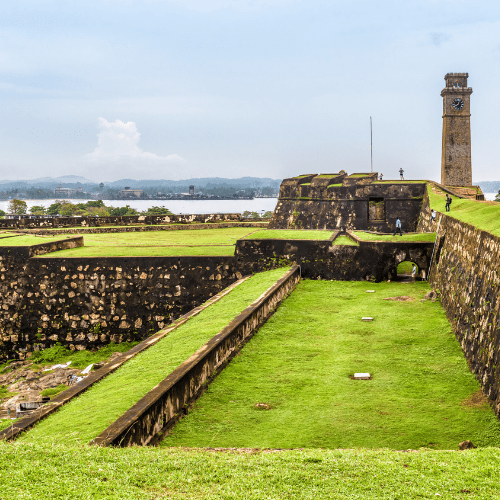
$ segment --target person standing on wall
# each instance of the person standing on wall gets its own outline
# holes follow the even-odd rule
[[[383,180],[383,175],[384,174],[380,173],[379,178],[380,182],[381,181]]]
[[[450,211],[450,204],[452,203],[452,199],[447,193],[445,209],[447,213],[448,212]]]
[[[401,221],[398,216],[396,221],[396,225],[395,230],[393,234],[394,237],[396,233],[399,229],[400,235],[401,237],[402,235],[402,230]]]
[[[431,222],[435,222],[436,218],[436,211],[433,209],[432,208],[431,215]]]
[[[403,171],[402,166],[399,170],[400,176],[400,180],[404,180],[404,169]]]
[[[415,264],[413,264],[412,271],[412,278],[414,282],[416,280],[417,268]]]

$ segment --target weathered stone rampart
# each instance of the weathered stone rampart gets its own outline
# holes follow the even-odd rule
[[[402,183],[378,181],[376,172],[368,174],[353,174],[349,176],[342,174],[330,174],[303,176],[287,179],[282,182],[278,202],[273,216],[269,225],[269,229],[321,229],[366,230],[388,232],[394,230],[396,219],[399,217],[403,225],[403,231],[412,232],[416,230],[422,201],[425,191],[425,181]]]
[[[434,288],[439,291],[442,305],[460,343],[465,356],[471,368],[482,385],[485,393],[494,404],[495,412],[500,416],[500,238],[444,214],[438,213],[436,223],[430,222],[430,211],[427,200],[420,223],[421,228],[435,231],[439,224],[439,229],[432,268],[429,281]]]
[[[354,280],[369,280],[380,281],[397,278],[397,267],[400,262],[407,261],[415,262],[420,269],[426,270],[429,266],[433,243],[423,242],[381,242],[361,241],[350,232],[350,237],[358,242],[358,245],[332,245],[332,241],[261,239],[263,240],[242,239],[237,241],[235,255],[242,263],[273,261],[277,263],[281,260],[298,263],[301,267],[303,277],[317,279]]]
[[[1,255],[0,291],[2,298],[0,313],[0,358],[11,357],[24,358],[27,352],[50,347],[57,342],[77,350],[100,347],[114,341],[141,340],[163,328],[168,323],[205,301],[244,275],[277,265],[274,261],[244,262],[228,256],[142,257],[46,258],[30,258],[25,248],[12,248],[8,254]]]

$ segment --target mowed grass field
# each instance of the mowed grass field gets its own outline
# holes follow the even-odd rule
[[[108,256],[139,256],[200,255],[234,255],[234,246],[237,240],[255,231],[255,228],[233,227],[231,228],[221,228],[193,230],[134,232],[119,233],[84,234],[84,247],[65,250],[45,255],[45,257],[85,257]]]
[[[24,442],[57,442],[86,444],[96,437],[147,393],[220,331],[287,272],[290,268],[281,268],[256,274],[237,286],[229,293],[171,332],[156,344],[150,347],[127,362],[113,373],[94,385],[84,393],[67,404],[54,414],[39,423],[31,430],[21,436],[20,440]]]
[[[469,439],[477,446],[500,446],[500,425],[469,369],[439,302],[420,301],[429,289],[425,282],[403,284],[354,282],[302,281],[276,312],[213,383],[191,411],[161,444],[166,447],[332,448],[457,449],[460,442]],[[355,372],[369,372],[373,380],[359,381],[350,378]],[[384,300],[384,298],[410,296],[410,301]],[[364,316],[374,317],[373,322],[362,322]]]
[[[289,499],[370,500],[377,499],[390,500],[423,499],[490,500],[498,498],[498,464],[500,460],[500,450],[494,448],[469,450],[463,452],[425,450],[405,452],[386,450],[214,450],[146,447],[108,448],[96,446],[80,446],[28,444],[15,443],[9,444],[0,443],[1,463],[0,485],[1,497],[7,499],[103,499],[112,500],[149,499],[268,500]]]

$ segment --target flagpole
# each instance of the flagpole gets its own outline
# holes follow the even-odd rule
[[[373,148],[372,131],[372,117],[370,117],[370,127],[371,145],[371,172],[373,172]]]

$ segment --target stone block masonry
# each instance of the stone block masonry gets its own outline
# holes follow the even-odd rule
[[[36,259],[21,254],[25,249],[18,249],[18,254],[1,255],[0,292],[2,296],[0,315],[0,359],[15,358],[24,359],[32,350],[49,348],[58,342],[74,350],[93,349],[115,342],[141,340],[160,330],[167,324],[211,297],[243,276],[262,269],[274,267],[274,263],[239,262],[234,257],[216,256],[161,257],[53,258]]]
[[[401,183],[377,181],[377,173],[348,175],[342,174],[331,174],[302,176],[286,179],[281,184],[278,202],[269,226],[270,229],[312,229],[369,230],[383,232],[393,231],[397,217],[402,220],[404,232],[415,232],[425,189],[425,181],[417,182]]]
[[[440,295],[440,300],[471,369],[482,386],[485,393],[493,404],[496,414],[500,417],[500,238],[444,214],[438,212],[436,224],[430,221],[430,210],[428,197],[426,195],[419,225],[420,230],[435,231],[440,219],[434,258],[429,279],[431,285]]]
[[[500,238],[443,214],[441,222],[434,262],[430,276],[430,284],[440,292],[441,303],[445,310],[468,362],[487,395],[494,405],[495,411],[500,417]]]
[[[353,234],[349,233],[351,238],[358,241],[358,245],[332,245],[331,241],[265,239],[261,240],[241,239],[237,241],[235,255],[243,263],[269,263],[274,261],[276,266],[281,261],[298,263],[302,268],[302,277],[316,279],[355,280],[383,281],[389,279],[397,279],[397,267],[400,262],[407,261],[415,262],[420,269],[427,269],[432,255],[433,243],[423,242],[375,242],[358,240]]]

